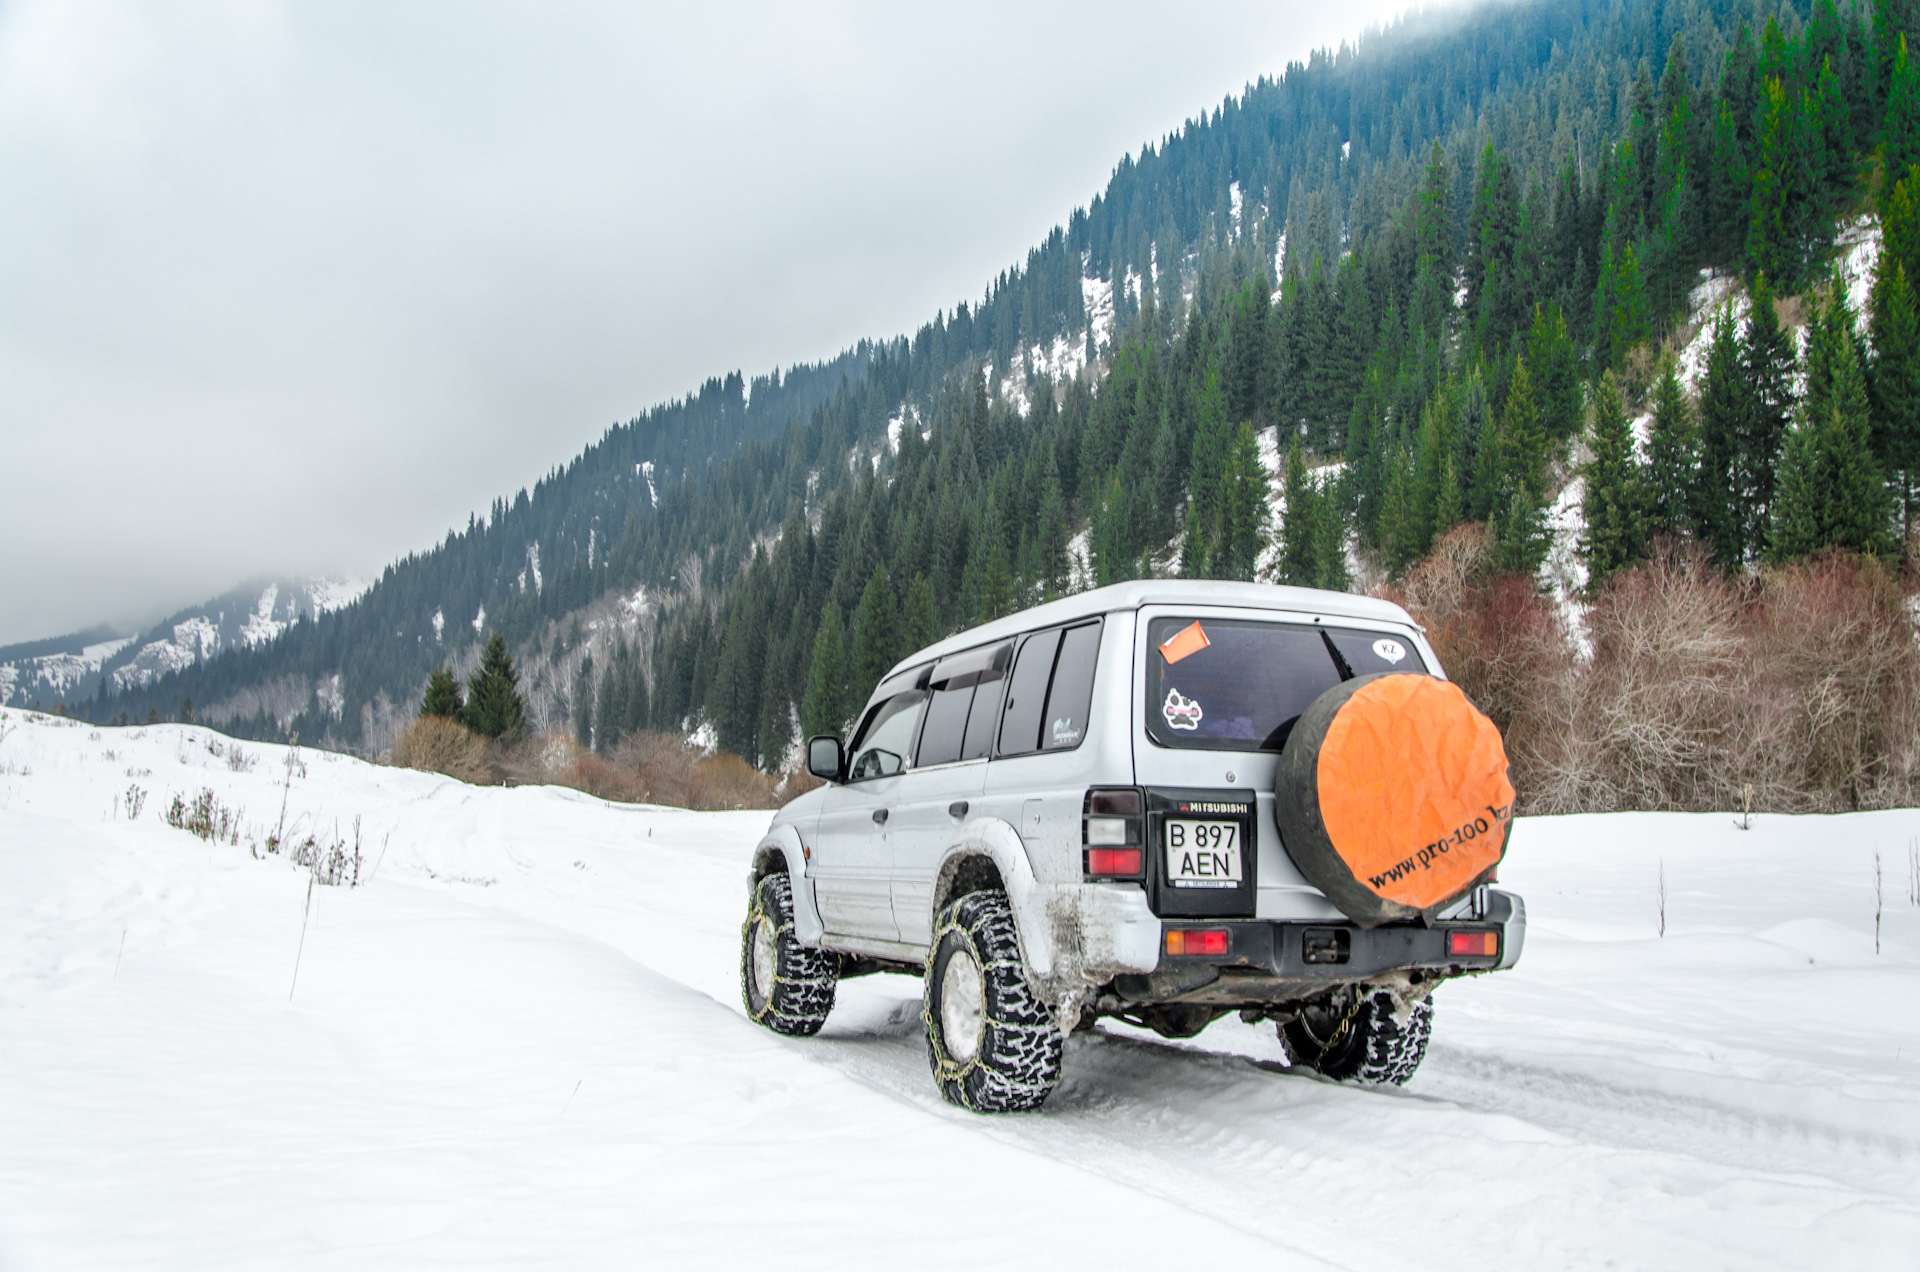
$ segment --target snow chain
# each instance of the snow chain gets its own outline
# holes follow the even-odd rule
[[[1362,992],[1356,987],[1352,1004],[1338,1024],[1320,1048],[1314,1062],[1316,1069],[1326,1057],[1333,1046],[1349,1028],[1370,994]]]

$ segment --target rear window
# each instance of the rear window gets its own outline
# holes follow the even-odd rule
[[[1150,737],[1162,746],[1222,750],[1280,750],[1298,717],[1315,698],[1347,677],[1392,670],[1422,672],[1427,670],[1410,641],[1390,634],[1312,625],[1165,617],[1150,621],[1147,660],[1146,725]]]

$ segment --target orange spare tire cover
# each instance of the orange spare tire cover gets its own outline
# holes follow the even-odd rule
[[[1396,920],[1427,919],[1488,878],[1503,857],[1510,832],[1514,795],[1500,731],[1450,682],[1418,673],[1390,672],[1351,679],[1320,695],[1298,719],[1281,754],[1274,807],[1285,847],[1303,875],[1358,924],[1368,928]]]

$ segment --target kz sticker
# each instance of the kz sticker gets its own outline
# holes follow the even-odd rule
[[[1200,704],[1196,701],[1185,697],[1175,688],[1170,687],[1163,706],[1163,714],[1170,728],[1191,731],[1196,731],[1203,714]]]
[[[1396,664],[1407,656],[1405,646],[1394,640],[1384,638],[1373,642],[1372,649],[1377,656],[1391,664]]]
[[[1066,747],[1076,745],[1081,739],[1083,731],[1075,727],[1071,717],[1055,720],[1051,727],[1053,746],[1058,747]]]

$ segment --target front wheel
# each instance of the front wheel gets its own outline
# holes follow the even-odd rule
[[[994,890],[967,894],[944,909],[937,922],[924,984],[923,1010],[930,1065],[944,1097],[951,1103],[981,1113],[1038,1109],[1058,1082],[1063,1064],[1063,1040],[1051,1012],[1026,979],[1010,904],[1004,892]]]
[[[785,873],[768,874],[755,886],[742,933],[741,981],[744,1005],[750,1018],[783,1035],[806,1036],[819,1032],[833,1006],[838,975],[838,955],[801,946],[794,934],[791,882]]]
[[[1278,1031],[1292,1063],[1337,1081],[1374,1085],[1404,1085],[1421,1063],[1431,1034],[1433,1011],[1432,998],[1420,999],[1397,1018],[1392,994],[1360,987],[1338,992],[1323,1002],[1307,1005],[1295,1018],[1282,1022]]]

